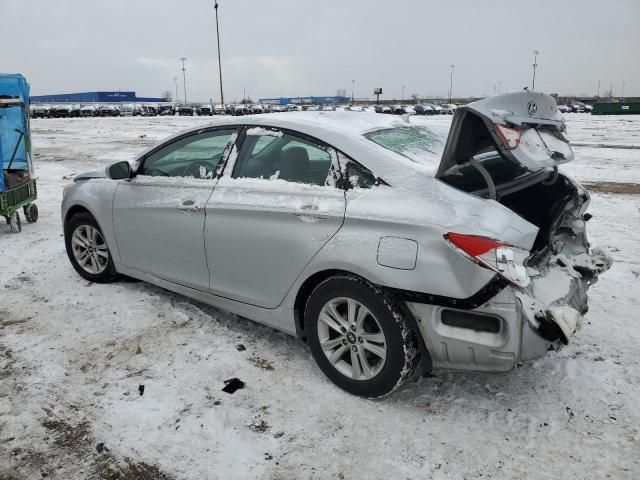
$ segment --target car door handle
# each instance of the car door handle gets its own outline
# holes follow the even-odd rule
[[[199,206],[192,200],[186,200],[181,203],[181,204],[177,206],[178,210],[188,212],[192,212],[200,210],[200,206]]]
[[[323,220],[329,217],[324,214],[318,213],[319,207],[313,204],[308,204],[303,206],[299,208],[302,212],[298,211],[293,213],[294,215],[303,220],[308,219],[319,220]]]

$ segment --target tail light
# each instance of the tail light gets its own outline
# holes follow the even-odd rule
[[[496,130],[497,133],[506,148],[510,150],[515,148],[519,145],[520,141],[520,129],[512,127],[508,127],[504,125],[499,124],[495,124]]]
[[[498,274],[518,286],[523,287],[527,286],[530,280],[524,264],[529,255],[528,251],[514,247],[503,242],[484,236],[471,235],[449,232],[444,237],[456,251],[470,260]]]

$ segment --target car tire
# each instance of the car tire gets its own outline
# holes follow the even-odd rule
[[[380,288],[355,275],[344,274],[330,277],[315,287],[308,298],[305,309],[305,332],[312,355],[320,368],[331,381],[344,390],[355,395],[372,398],[385,396],[400,388],[416,371],[420,362],[420,352],[417,338],[407,318],[397,303]]]
[[[118,275],[115,269],[112,256],[100,228],[91,214],[87,213],[77,213],[67,223],[64,230],[65,238],[65,245],[68,257],[73,267],[80,276],[87,280],[97,283],[108,283],[114,281]]]

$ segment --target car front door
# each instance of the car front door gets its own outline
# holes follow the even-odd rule
[[[203,232],[205,223],[205,207],[217,180],[215,172],[221,159],[225,156],[236,137],[234,127],[201,131],[176,138],[143,158],[135,176],[131,180],[121,180],[115,193],[113,206],[114,226],[121,263],[128,268],[185,286],[204,291],[209,291],[209,272],[205,252]]]
[[[292,285],[308,263],[322,247],[340,228],[344,220],[345,202],[344,191],[335,186],[337,156],[332,148],[317,141],[290,131],[248,127],[240,139],[241,147],[233,165],[229,162],[208,203],[205,230],[206,250],[211,272],[211,292],[216,295],[267,308],[275,308],[282,302]]]

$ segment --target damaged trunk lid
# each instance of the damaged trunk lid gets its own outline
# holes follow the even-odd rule
[[[553,97],[539,92],[519,91],[487,98],[458,108],[454,116],[448,138],[436,176],[446,183],[468,192],[494,199],[502,193],[515,191],[554,173],[558,165],[574,160],[574,155],[570,145],[564,134],[564,121]]]
[[[592,249],[587,239],[586,224],[590,217],[586,212],[590,199],[585,189],[568,177],[558,172],[558,165],[574,160],[574,154],[566,137],[564,121],[553,97],[537,92],[519,91],[484,99],[459,108],[454,117],[437,175],[441,181],[473,195],[497,201],[539,229],[534,243],[528,252],[513,246],[505,245],[484,256],[481,261],[513,284],[522,313],[530,325],[540,336],[559,345],[567,343],[580,325],[583,316],[587,311],[587,290],[597,279],[598,275],[610,268],[612,261],[607,252],[597,248]]]

